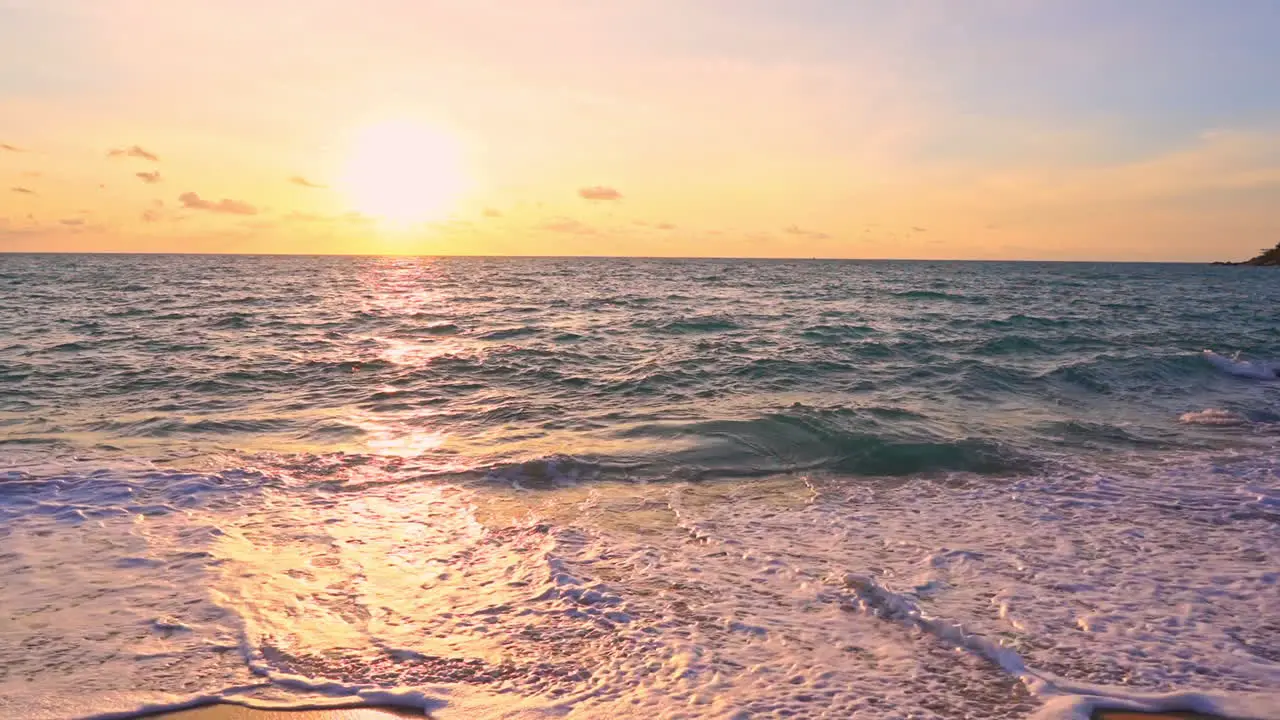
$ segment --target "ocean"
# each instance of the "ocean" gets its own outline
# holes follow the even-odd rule
[[[571,717],[1085,718],[1093,706],[1202,709],[1245,717],[1280,717],[1280,384],[1201,351],[1280,361],[1280,277],[1267,269],[1152,264],[496,258],[0,255],[0,715],[29,718],[122,717],[216,699],[266,707],[398,704],[424,708],[440,718]]]

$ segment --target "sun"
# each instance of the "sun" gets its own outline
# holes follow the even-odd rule
[[[464,190],[465,176],[459,145],[453,138],[430,126],[408,121],[385,121],[362,128],[355,136],[347,166],[339,184],[354,210],[398,226],[442,218]]]

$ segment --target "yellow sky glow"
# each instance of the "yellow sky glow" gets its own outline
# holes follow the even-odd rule
[[[3,66],[28,69],[0,79],[0,157],[0,251],[84,251],[1111,259],[1213,259],[1248,255],[1280,238],[1280,124],[1256,118],[1172,121],[1166,116],[1097,111],[1097,87],[1082,83],[1077,108],[1038,109],[1065,94],[1066,75],[1088,64],[1071,38],[997,38],[982,49],[949,49],[935,36],[976,13],[940,2],[911,13],[876,3],[809,3],[785,12],[717,0],[617,3],[372,0],[368,3],[114,0],[110,3],[47,0],[0,19]],[[1044,69],[1006,92],[988,73],[1013,72],[1030,62]],[[982,11],[1003,22],[1026,17],[1014,5],[995,3]],[[1111,48],[1101,38],[1090,46],[1090,55],[1131,53],[1124,37]],[[966,75],[964,62],[989,64]]]

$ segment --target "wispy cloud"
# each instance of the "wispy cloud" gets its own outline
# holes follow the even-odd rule
[[[427,226],[438,230],[450,230],[452,231],[470,229],[475,227],[475,222],[454,217],[445,220],[427,223]]]
[[[927,228],[916,226],[914,226],[911,228],[913,232],[920,233],[927,232]]]
[[[130,157],[137,158],[153,162],[159,162],[160,158],[155,154],[137,145],[133,145],[125,148],[116,148],[111,150],[107,153],[108,157]]]
[[[326,225],[350,224],[359,225],[371,224],[377,222],[375,218],[354,211],[336,215],[331,215],[292,211],[280,217],[280,220],[286,223],[312,223]]]
[[[807,230],[793,224],[785,228],[784,232],[791,235],[800,236],[815,239],[828,239],[830,235],[823,232]]]
[[[594,201],[614,201],[622,199],[622,194],[615,188],[604,186],[582,187],[578,192],[579,196],[584,199]]]
[[[560,233],[586,235],[591,234],[595,234],[596,231],[591,227],[571,218],[559,218],[554,220],[547,222],[538,227],[543,230]]]
[[[484,217],[495,218],[502,217],[503,215],[502,211],[494,208],[490,208],[486,207],[482,213]]]
[[[86,222],[84,218],[64,218],[59,221],[62,225],[67,226],[83,226]]]
[[[655,228],[661,230],[672,230],[676,228],[676,225],[668,222],[662,222],[654,225]]]
[[[15,193],[24,194],[34,195],[38,194],[32,189],[20,186],[14,186],[16,187],[11,187],[11,191]]]
[[[355,211],[351,211],[335,218],[341,221],[356,224],[371,224],[376,222],[376,218]]]
[[[153,209],[146,209],[141,215],[141,220],[144,222],[151,223],[158,222],[163,217],[160,211]]]
[[[0,143],[0,150],[11,152],[25,152],[25,150],[19,147],[5,143]]]
[[[289,178],[289,182],[296,185],[307,188],[320,189],[326,189],[328,186],[324,184],[313,182],[302,176],[294,176]]]
[[[161,179],[159,171],[144,172],[136,172],[135,175],[145,183],[150,184],[160,183]]]
[[[218,213],[241,215],[254,215],[258,213],[257,208],[250,204],[242,201],[224,198],[216,202],[201,198],[196,192],[184,192],[177,198],[184,208],[203,210]]]

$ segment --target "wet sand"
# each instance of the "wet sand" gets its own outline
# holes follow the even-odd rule
[[[427,717],[423,712],[403,709],[346,709],[290,711],[286,710],[257,710],[229,704],[215,704],[179,711],[150,716],[151,718],[167,720],[403,720],[407,718],[422,718]]]
[[[170,720],[402,720],[415,717],[427,717],[419,711],[396,709],[357,709],[294,711],[269,711],[257,710],[231,705],[211,705],[152,717]],[[1102,711],[1094,715],[1094,720],[1221,720],[1205,715],[1177,713],[1169,714],[1152,714],[1121,711]]]
[[[1221,720],[1220,717],[1214,717],[1210,715],[1197,715],[1192,712],[1157,712],[1153,714],[1149,712],[1131,712],[1120,710],[1096,712],[1093,716],[1093,720]]]

